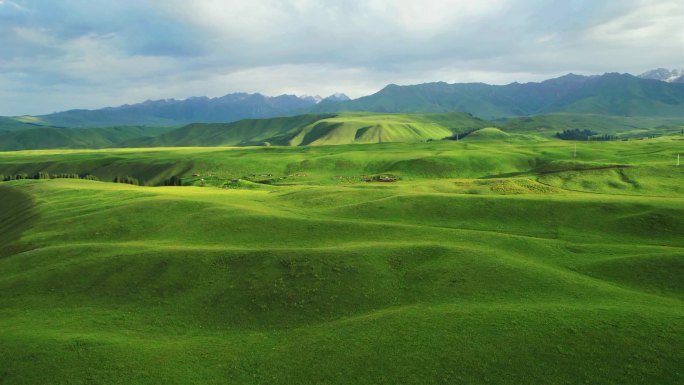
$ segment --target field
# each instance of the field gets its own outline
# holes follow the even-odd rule
[[[0,383],[13,384],[398,384],[682,384],[684,375],[684,166],[675,167],[676,154],[684,151],[682,135],[618,142],[568,142],[489,128],[461,140],[304,147],[220,147],[21,151],[0,153],[0,175],[39,173],[93,175],[101,181],[73,179],[12,180],[0,184]],[[125,175],[138,179],[142,186],[110,182]],[[179,177],[185,186],[160,186],[173,177]]]

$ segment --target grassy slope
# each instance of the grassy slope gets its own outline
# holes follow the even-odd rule
[[[397,114],[346,113],[340,114],[302,115],[291,117],[267,119],[250,119],[228,124],[192,124],[164,135],[151,139],[129,142],[130,146],[224,146],[274,144],[283,145],[327,145],[338,144],[425,141],[429,139],[441,139],[452,135],[453,133],[486,126],[485,122],[462,113],[434,114]]]
[[[301,172],[306,175],[281,186],[264,186],[254,191],[188,187],[142,187],[76,180],[20,181],[1,183],[0,224],[30,218],[30,224],[12,226],[11,238],[17,253],[0,259],[0,380],[11,384],[54,383],[283,383],[376,384],[380,383],[643,384],[681,383],[682,379],[684,240],[684,191],[681,183],[684,171],[672,167],[672,155],[682,147],[676,138],[614,143],[582,143],[573,161],[567,142],[489,141],[485,138],[455,142],[290,148],[214,148],[99,151],[37,151],[0,154],[0,172],[44,165],[56,168],[133,171],[142,165],[184,163],[203,173],[238,175],[254,172]],[[404,179],[394,184],[351,183],[335,176],[392,171]]]
[[[126,141],[137,140],[162,134],[172,130],[172,127],[123,126],[119,127],[93,128],[89,129],[67,128],[37,127],[4,133],[0,133],[0,151],[32,149],[77,148],[93,148],[116,147]]]

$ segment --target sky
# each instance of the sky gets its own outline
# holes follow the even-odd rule
[[[0,0],[0,115],[41,114],[77,108],[98,108],[155,99],[219,96],[235,92],[259,92],[266,95],[329,95],[340,91],[354,98],[374,93],[388,84],[416,84],[436,81],[502,84],[543,80],[568,73],[587,74],[622,72],[637,74],[659,67],[684,68],[684,0],[365,0],[117,0]]]

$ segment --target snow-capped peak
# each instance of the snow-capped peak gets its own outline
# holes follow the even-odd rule
[[[676,69],[670,70],[663,68],[659,68],[652,70],[648,71],[639,75],[640,78],[658,80],[666,82],[684,82],[684,70],[680,69]]]

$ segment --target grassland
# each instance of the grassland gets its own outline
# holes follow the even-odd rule
[[[306,147],[172,148],[0,152],[0,174],[39,172],[93,174],[102,180],[22,180],[0,183],[0,382],[11,384],[159,384],[399,384],[676,384],[684,382],[684,236],[684,167],[674,167],[675,156],[684,146],[679,135],[640,141],[578,143],[576,158],[573,143],[487,129],[459,141]],[[108,183],[114,177],[131,175],[149,186]],[[383,174],[399,178],[394,183],[364,182],[363,176]],[[187,187],[156,187],[171,176],[180,176]]]
[[[77,128],[35,127],[26,129],[4,132],[0,129],[0,151],[47,149],[73,148],[101,148],[116,147],[132,140],[138,140],[142,138],[153,137],[175,129],[174,127],[119,126],[121,127],[91,128],[87,129]]]
[[[481,128],[497,128],[505,133],[526,136],[525,140],[551,139],[564,130],[572,129],[593,131],[597,136],[605,135],[622,140],[630,140],[680,134],[684,131],[684,119],[681,115],[668,117],[633,117],[570,113],[560,113],[486,121],[465,113],[454,112],[442,113],[391,113],[346,112],[342,113],[309,114],[265,119],[247,119],[230,123],[193,123],[181,127],[125,126],[90,128],[61,128],[36,125],[41,121],[30,117],[14,118],[0,118],[0,151],[54,149],[178,147],[251,146],[311,146],[388,143],[392,142],[413,143],[463,137]],[[505,135],[498,133],[501,140]]]

